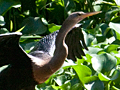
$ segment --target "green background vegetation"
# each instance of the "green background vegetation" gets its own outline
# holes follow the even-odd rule
[[[86,55],[86,56],[82,57],[82,59],[78,59],[76,63],[70,60],[66,60],[63,66],[44,83],[36,86],[36,90],[82,90],[86,89],[91,90],[120,90],[120,0],[19,0],[0,0],[0,34],[10,32],[19,32],[19,31],[23,33],[23,35],[20,40],[20,44],[26,52],[29,52],[34,46],[42,37],[59,29],[64,21],[70,13],[77,11],[91,12],[96,11],[101,11],[103,12],[99,14],[85,19],[79,23],[83,25],[81,29],[84,34],[85,40],[87,45],[89,49],[89,51],[85,51]]]

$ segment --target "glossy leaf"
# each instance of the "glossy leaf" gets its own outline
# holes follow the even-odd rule
[[[85,85],[85,86],[87,89],[88,90],[104,90],[104,86],[103,82],[99,80],[96,80],[90,83]]]
[[[76,83],[76,84],[72,86],[71,90],[82,90],[81,84],[80,83]]]
[[[97,77],[95,76],[91,76],[92,72],[93,71],[89,70],[91,69],[86,66],[82,65],[74,65],[76,66],[72,66],[76,72],[80,80],[83,84],[91,82],[97,79]]]
[[[70,87],[71,89],[71,84],[72,83],[68,82],[59,87],[63,90],[71,90]]]
[[[112,10],[107,12],[105,15],[105,18],[108,23],[114,15],[118,12],[120,11],[120,8],[116,8]]]
[[[4,26],[5,24],[4,17],[2,16],[0,16],[0,26]]]
[[[120,71],[118,70],[116,70],[113,74],[112,78],[110,79],[113,80],[115,83],[119,84],[120,83],[119,78],[120,80]]]
[[[120,0],[114,0],[119,7],[120,5]]]
[[[63,76],[59,76],[54,79],[56,83],[60,86],[64,84],[66,80],[66,79],[65,75],[61,75]]]
[[[114,23],[110,22],[109,24],[110,28],[114,29],[114,30],[120,34],[120,23]]]
[[[96,38],[98,43],[104,42],[106,40],[105,36],[97,35]]]
[[[104,54],[96,55],[96,56],[92,58],[92,65],[95,71],[100,72],[107,72],[111,70],[116,66],[117,60],[115,57],[110,55],[111,54],[105,53]]]
[[[60,25],[56,25],[52,23],[53,24],[50,24],[49,23],[48,28],[51,33],[55,31],[60,29],[61,26]]]
[[[116,51],[119,46],[120,45],[116,45],[112,44],[107,47],[105,49],[106,52],[109,53],[112,51]]]
[[[109,81],[111,79],[101,73],[99,73],[98,76],[101,81]]]
[[[25,26],[21,32],[24,34],[42,34],[46,32],[47,30],[47,26],[44,25],[39,17],[29,17],[27,18],[23,21],[22,26]]]
[[[99,1],[94,1],[96,2],[93,2],[94,7],[92,7],[96,10],[94,11],[100,11],[101,10],[101,6],[99,5],[103,2]]]
[[[92,54],[96,54],[100,51],[104,49],[93,47],[89,47],[88,50],[90,51],[85,51],[85,53]]]
[[[0,15],[2,15],[6,12],[14,5],[20,4],[19,0],[0,0]]]
[[[9,33],[9,31],[5,28],[1,28],[0,30],[0,34],[7,33]]]

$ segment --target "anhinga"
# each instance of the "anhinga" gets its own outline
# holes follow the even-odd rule
[[[0,72],[0,90],[34,90],[34,86],[37,84],[43,83],[44,82],[55,72],[61,67],[67,57],[73,60],[75,60],[75,56],[80,57],[82,56],[80,55],[84,55],[84,52],[82,50],[82,45],[86,50],[87,48],[84,42],[84,39],[81,39],[81,36],[83,38],[81,31],[77,30],[78,34],[80,33],[82,35],[72,35],[74,36],[68,34],[72,29],[72,27],[75,32],[76,28],[73,28],[78,22],[89,16],[91,16],[99,13],[101,12],[92,12],[88,13],[80,12],[74,12],[63,22],[62,26],[59,31],[57,31],[47,36],[41,40],[38,44],[35,49],[32,50],[29,54],[25,53],[23,49],[19,46],[19,39],[22,34],[21,33],[17,33],[1,34],[0,37],[0,66],[7,65],[9,66]],[[51,55],[51,51],[54,51],[53,46],[55,46],[55,48],[54,55]],[[71,38],[75,40],[70,40]],[[73,38],[77,36],[77,38]],[[74,44],[71,43],[75,42],[74,43]]]

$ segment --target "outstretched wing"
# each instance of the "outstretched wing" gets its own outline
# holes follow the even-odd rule
[[[12,33],[2,34],[0,36],[0,66],[7,65],[8,64],[12,64],[17,66],[19,63],[19,67],[21,64],[23,67],[23,64],[29,59],[25,52],[23,51],[19,45],[19,41],[20,37],[22,34],[23,33],[18,33],[14,32],[16,33]],[[23,62],[24,60],[24,63]]]
[[[76,57],[81,58],[81,55],[85,55],[83,51],[83,47],[84,48],[88,50],[86,45],[84,41],[84,37],[80,26],[79,27],[75,26],[68,34],[66,37],[66,43],[68,47],[68,57],[66,58],[71,59],[75,61],[76,61]],[[48,35],[40,40],[39,42],[35,47],[30,53],[31,55],[35,56],[40,57],[40,54],[43,53],[47,53],[52,56],[53,56],[55,49],[55,43],[56,37],[59,31],[60,30],[56,31],[53,33]]]
[[[87,50],[89,49],[87,47],[84,40],[84,36],[81,29],[81,26],[75,26],[68,34],[66,38],[66,43],[68,47],[68,57],[66,58],[71,59],[75,61],[76,61],[76,57],[81,58],[81,56],[85,56],[85,53],[83,52],[83,48]]]

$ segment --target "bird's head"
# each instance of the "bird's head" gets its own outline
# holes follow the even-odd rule
[[[95,15],[99,13],[101,13],[101,11],[97,11],[97,12],[83,13],[85,12],[75,12],[69,15],[69,17],[65,20],[72,21],[73,24],[74,22],[77,23],[84,19],[84,18]]]
[[[73,26],[85,18],[91,16],[95,15],[99,13],[101,13],[101,11],[96,11],[98,12],[91,12],[87,13],[81,12],[75,12],[71,13],[68,17],[63,23],[61,29],[65,29],[63,30],[67,29],[68,31],[72,29]]]
[[[95,15],[99,13],[101,13],[101,11],[96,11],[98,12],[91,12],[87,13],[81,12],[74,12],[68,16],[68,17],[63,23],[61,29],[62,29],[64,30],[63,31],[67,32],[65,31],[69,32],[69,30],[73,29],[71,28],[75,26],[75,24],[76,24],[85,18],[89,16],[91,16]],[[62,30],[60,30],[61,32]],[[68,30],[65,30],[66,29]]]

